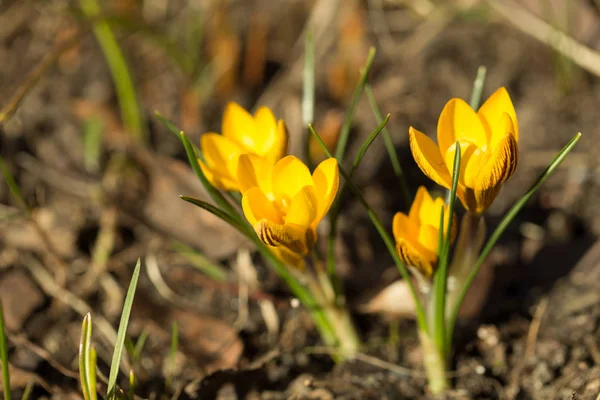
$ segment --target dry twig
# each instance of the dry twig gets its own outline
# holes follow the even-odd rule
[[[528,11],[515,1],[509,0],[487,0],[488,4],[501,15],[520,30],[550,47],[559,53],[569,58],[572,62],[597,76],[600,76],[600,54],[587,46],[577,41],[568,35],[562,32]]]

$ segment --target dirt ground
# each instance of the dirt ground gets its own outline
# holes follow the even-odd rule
[[[370,45],[378,50],[370,79],[381,110],[392,115],[388,125],[411,187],[429,183],[414,163],[406,142],[409,125],[433,134],[442,105],[452,97],[468,98],[478,66],[488,67],[484,96],[505,85],[514,100],[520,126],[519,167],[487,215],[488,233],[575,133],[584,133],[576,149],[515,220],[489,258],[468,299],[456,335],[450,399],[596,399],[600,394],[600,247],[595,238],[600,232],[599,185],[597,165],[600,79],[600,10],[592,0],[510,1],[430,0],[281,0],[275,8],[269,0],[221,1],[108,0],[102,3],[134,76],[147,144],[137,144],[121,119],[118,96],[102,50],[75,1],[0,0],[0,110],[12,112],[0,129],[0,154],[22,191],[31,215],[15,202],[4,182],[0,186],[0,290],[8,331],[13,394],[18,399],[29,382],[34,382],[31,398],[79,399],[77,356],[82,317],[92,312],[100,372],[107,375],[124,295],[138,256],[144,264],[128,331],[131,342],[148,337],[138,356],[127,359],[137,378],[136,396],[153,399],[428,399],[415,323],[388,310],[399,304],[384,304],[372,314],[361,312],[369,298],[399,277],[393,263],[359,203],[349,195],[344,205],[337,248],[339,265],[354,317],[365,346],[355,361],[335,364],[321,344],[308,315],[294,303],[285,287],[254,253],[249,243],[224,223],[177,198],[180,194],[208,198],[188,165],[181,144],[154,116],[155,110],[176,122],[196,144],[202,132],[219,131],[223,106],[232,99],[249,109],[265,104],[288,123],[292,153],[300,155],[306,132],[302,122],[303,34],[310,27],[315,39],[316,90],[315,127],[334,142]],[[394,212],[406,209],[381,140],[375,141],[355,179],[389,228]],[[348,149],[352,155],[377,124],[365,97],[360,100]],[[565,47],[570,59],[552,49],[563,39],[543,29],[562,29],[578,41]],[[170,352],[173,322],[178,326],[178,351]],[[93,127],[99,127],[99,143],[89,143]],[[126,375],[119,382],[127,388]]]

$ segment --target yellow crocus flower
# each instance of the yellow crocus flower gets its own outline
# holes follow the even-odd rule
[[[240,187],[243,194],[242,203],[243,212],[258,236],[264,243],[272,247],[279,257],[289,264],[299,267],[303,265],[302,258],[307,255],[314,245],[317,236],[316,227],[328,211],[337,193],[339,185],[339,172],[337,159],[330,158],[320,163],[312,174],[304,163],[295,156],[286,156],[273,165],[253,154],[244,154],[239,157],[238,170],[237,174]]]
[[[410,126],[409,133],[410,146],[414,158],[419,167],[428,177],[447,189],[451,188],[451,177],[457,141],[461,146],[461,164],[457,194],[465,208],[472,213],[479,214],[483,212],[492,204],[502,185],[516,170],[518,155],[518,124],[514,107],[507,91],[502,87],[495,92],[481,107],[477,113],[463,100],[455,98],[447,103],[440,116],[437,129],[437,145],[423,133]]]
[[[212,133],[207,133],[201,136],[201,147],[205,162],[199,161],[203,172],[211,183],[217,188],[230,191],[240,191],[237,176],[237,168],[239,156],[243,154],[253,154],[264,159],[269,163],[273,164],[283,157],[287,151],[288,141],[287,129],[283,120],[277,121],[269,107],[260,107],[253,116],[235,102],[229,102],[226,107],[222,123],[222,134]]]
[[[439,196],[434,200],[425,187],[421,186],[418,190],[408,215],[400,212],[396,213],[393,219],[393,232],[396,242],[396,250],[398,255],[406,265],[414,267],[426,277],[430,277],[435,269],[437,262],[440,220],[442,208],[444,208],[444,218],[446,229],[449,219],[449,210],[443,199]],[[451,235],[453,241],[456,234],[456,222],[454,218]]]

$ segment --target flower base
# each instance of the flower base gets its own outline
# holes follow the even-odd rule
[[[446,360],[442,352],[437,349],[432,339],[424,332],[419,332],[419,336],[422,347],[424,364],[428,382],[428,390],[434,395],[438,395],[444,392],[450,388],[450,384],[447,375],[447,368]]]

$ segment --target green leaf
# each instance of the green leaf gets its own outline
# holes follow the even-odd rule
[[[135,378],[134,371],[132,370],[130,370],[129,377],[129,381],[128,400],[134,400],[135,396]]]
[[[23,392],[22,397],[21,395],[21,400],[28,400],[30,396],[34,386],[34,382],[30,381],[32,382],[29,382]]]
[[[461,153],[460,145],[457,141],[453,167],[452,178],[452,183],[449,200],[449,215],[447,223],[448,227],[445,233],[445,239],[442,237],[441,241],[443,245],[438,250],[439,257],[437,269],[434,274],[433,298],[434,306],[434,313],[433,334],[434,342],[441,354],[447,356],[446,342],[446,325],[445,316],[447,281],[448,274],[449,258],[451,243],[451,236],[459,177],[460,173]],[[439,228],[440,232],[444,232],[444,214],[442,208],[442,214],[441,223]]]
[[[525,194],[518,200],[506,214],[488,240],[481,253],[477,261],[460,289],[460,293],[450,315],[448,326],[448,330],[449,334],[447,338],[451,344],[451,336],[462,304],[471,285],[483,263],[495,245],[509,225],[521,210],[539,189],[541,186],[559,166],[581,138],[581,133],[577,133],[558,154]]]
[[[352,166],[351,175],[353,176],[354,173],[358,168],[366,152],[370,146],[373,142],[383,130],[389,121],[391,114],[388,114],[384,120],[380,122],[378,126],[369,136],[365,141],[361,147],[356,157]]]
[[[117,340],[113,354],[110,370],[107,388],[107,397],[110,399],[114,399],[116,395],[116,382],[120,365],[121,358],[131,311],[133,303],[141,266],[140,259],[138,259],[132,277],[126,296],[117,335]]]
[[[346,116],[340,131],[340,136],[336,148],[335,157],[341,165],[345,152],[350,131],[354,116],[355,111],[361,95],[363,91],[372,67],[376,51],[374,47],[371,47],[368,54],[366,64],[362,71],[358,84],[354,91],[350,105],[347,111]]]
[[[221,219],[226,222],[239,231],[245,235],[248,231],[244,225],[240,224],[238,220],[234,218],[226,212],[219,208],[213,205],[198,199],[191,197],[181,195],[180,198],[185,201],[195,205],[207,211]]]
[[[95,363],[95,358],[91,343],[92,329],[92,318],[90,312],[83,318],[79,351],[79,368],[81,389],[85,400],[97,400],[96,384]]]
[[[383,137],[386,148],[394,173],[396,175],[407,209],[410,205],[412,200],[412,196],[403,171],[390,134],[387,128],[383,128]],[[378,123],[383,122],[383,117],[379,108],[376,102],[372,87],[368,82],[365,86],[365,92],[373,113]]]
[[[144,328],[135,344],[131,353],[132,363],[136,363],[140,360],[143,349],[147,340],[149,334],[147,329]]]

